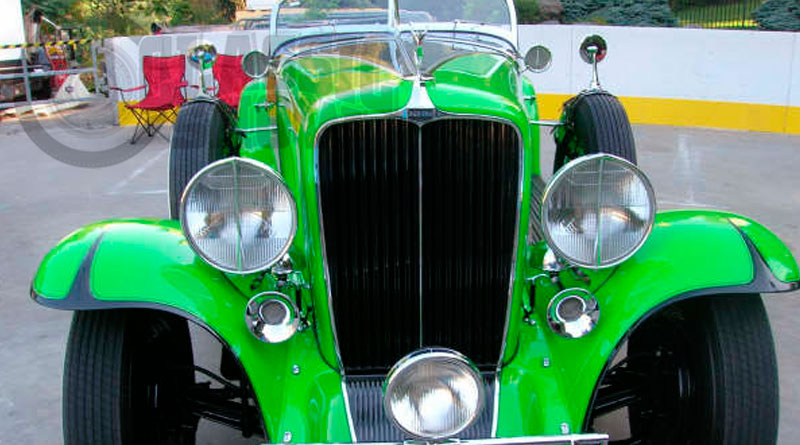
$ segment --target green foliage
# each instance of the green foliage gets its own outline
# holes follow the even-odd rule
[[[42,10],[47,17],[63,26],[72,25],[80,26],[88,37],[107,37],[117,35],[127,35],[146,34],[150,32],[150,24],[155,22],[171,26],[194,24],[206,24],[230,22],[234,19],[238,0],[21,0],[26,13],[34,6]]]
[[[656,1],[644,2],[640,0],[613,0],[605,7],[591,14],[590,20],[613,25],[638,26],[653,26],[670,27],[677,26],[678,22],[676,18],[673,14],[666,1]]]
[[[34,7],[36,7],[44,13],[48,18],[65,16],[70,10],[77,0],[22,0],[22,5],[24,13],[26,13]]]
[[[753,18],[762,28],[770,30],[789,31],[800,31],[800,3],[796,0],[768,0],[752,13]]]
[[[667,0],[562,0],[564,11],[563,17],[566,22],[577,22],[586,21],[604,24],[632,26],[677,26],[678,22],[669,6]]]
[[[516,0],[515,5],[519,24],[539,23],[543,20],[539,8],[538,0]]]
[[[608,0],[561,0],[564,9],[563,14],[563,20],[568,23],[577,22],[585,20],[588,15],[606,6]]]

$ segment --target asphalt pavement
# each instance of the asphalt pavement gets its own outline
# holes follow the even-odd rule
[[[158,136],[134,147],[126,143],[133,129],[114,127],[111,107],[103,103],[23,125],[17,118],[0,121],[0,316],[0,444],[52,444],[61,442],[61,386],[63,358],[71,313],[41,308],[28,298],[30,282],[43,256],[66,234],[85,224],[111,218],[128,217],[167,217],[168,142]],[[754,218],[773,230],[799,258],[800,254],[800,136],[654,126],[634,127],[640,166],[651,178],[661,208],[710,208],[737,212]],[[767,297],[765,301],[772,325],[780,365],[781,415],[779,443],[790,445],[800,434],[800,336],[800,292]],[[76,167],[62,161],[80,164],[89,151],[104,155],[112,149],[123,162],[103,168]],[[224,430],[205,424],[199,444],[231,443]],[[548,177],[554,149],[549,131],[542,129],[542,166]],[[47,141],[67,155],[60,162],[44,152],[35,142]]]

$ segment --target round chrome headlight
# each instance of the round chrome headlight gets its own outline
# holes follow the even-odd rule
[[[440,439],[454,436],[469,426],[477,419],[484,403],[484,388],[480,374],[476,367],[462,355],[454,351],[446,349],[425,349],[413,353],[400,360],[391,370],[384,385],[384,407],[387,414],[401,430],[416,438],[427,439]]]
[[[239,158],[228,158],[208,165],[194,176],[186,188],[182,197],[180,213],[181,225],[186,238],[197,254],[214,267],[227,272],[244,274],[267,269],[286,254],[295,236],[297,219],[295,203],[291,193],[279,175],[266,165],[255,161]]]
[[[599,268],[613,266],[632,256],[644,242],[651,231],[656,211],[655,195],[648,179],[638,168],[626,160],[607,154],[596,154],[582,157],[572,161],[560,169],[550,181],[545,191],[542,206],[542,228],[549,247],[560,256],[573,264],[589,268]]]

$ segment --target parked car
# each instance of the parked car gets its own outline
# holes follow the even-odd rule
[[[212,97],[202,96],[181,108],[170,147],[170,220],[127,219],[95,223],[70,234],[46,256],[33,282],[31,296],[43,306],[75,311],[65,362],[64,423],[65,443],[194,443],[199,418],[210,419],[262,437],[269,443],[382,443],[462,441],[482,445],[561,444],[634,443],[775,443],[778,418],[777,368],[771,332],[760,294],[789,291],[800,287],[800,270],[786,246],[759,222],[731,213],[701,210],[657,212],[653,188],[636,163],[635,143],[624,107],[598,83],[597,64],[608,51],[601,37],[590,36],[580,48],[593,86],[567,102],[559,122],[539,121],[535,89],[524,72],[546,68],[550,53],[538,46],[523,57],[511,0],[416,1],[412,0],[341,1],[327,10],[314,1],[284,1],[271,17],[271,51],[247,53],[242,67],[251,77],[236,111]],[[188,321],[201,326],[221,341],[219,370],[200,368],[194,360]],[[541,125],[554,126],[557,145],[555,174],[546,184],[541,178],[539,138]],[[204,44],[196,60],[216,52]]]

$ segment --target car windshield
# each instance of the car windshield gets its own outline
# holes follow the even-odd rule
[[[507,0],[325,0],[288,0],[281,3],[278,11],[276,32],[281,35],[287,35],[301,33],[305,30],[322,29],[336,29],[350,25],[363,26],[390,26],[390,11],[396,11],[398,24],[413,26],[428,24],[468,24],[500,27],[506,30],[512,30],[512,19]]]
[[[369,34],[313,36],[295,40],[290,44],[281,46],[275,54],[276,59],[281,61],[281,66],[289,61],[301,58],[314,58],[316,65],[327,64],[332,69],[349,64],[353,70],[359,66],[363,69],[369,66],[392,72],[399,76],[407,76],[413,74],[414,66],[403,46],[393,35],[377,34]],[[347,58],[349,62],[342,61]]]
[[[512,26],[512,21],[507,1],[502,0],[398,0],[400,23],[405,24],[434,23],[462,23],[499,26],[510,30]]]
[[[428,73],[449,60],[476,52],[492,52],[513,57],[514,53],[512,17],[505,0],[292,0],[283,1],[273,20],[275,27],[273,54],[282,61],[308,56],[318,58],[322,56],[345,55],[407,76],[410,71]],[[396,12],[394,21],[389,19]]]
[[[388,9],[389,0],[301,0],[283,2],[278,13],[277,26],[279,34],[287,34],[299,32],[304,29],[323,28],[333,28],[350,25],[388,25],[389,14]]]

